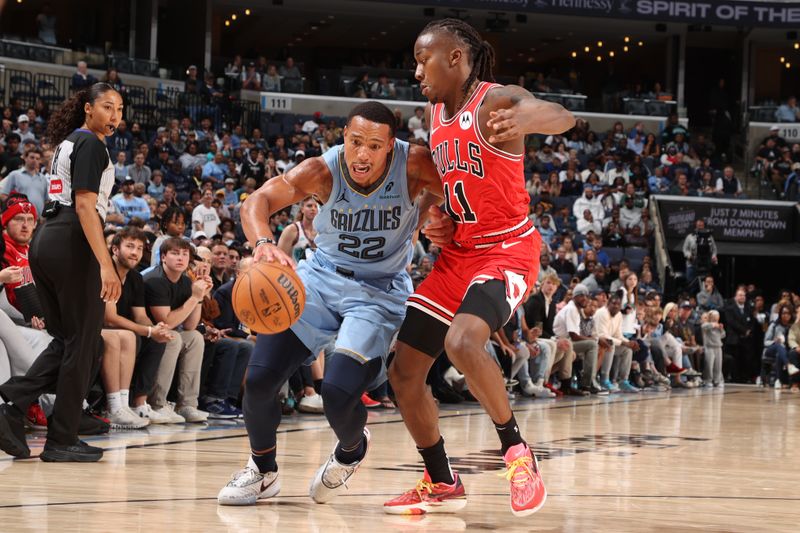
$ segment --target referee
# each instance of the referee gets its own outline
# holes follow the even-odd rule
[[[48,137],[53,145],[58,144],[52,163],[48,203],[43,214],[48,221],[35,235],[30,248],[30,264],[48,331],[54,340],[38,357],[25,376],[14,377],[0,387],[0,394],[6,402],[0,408],[0,448],[11,455],[22,458],[31,456],[24,434],[23,415],[31,402],[44,393],[56,393],[54,409],[41,459],[50,462],[91,462],[101,460],[104,451],[79,440],[77,435],[83,400],[87,391],[94,366],[99,358],[105,303],[118,300],[122,288],[103,236],[103,225],[114,180],[114,169],[105,145],[105,136],[113,134],[120,121],[123,107],[121,95],[108,84],[98,83],[74,94],[50,119]]]

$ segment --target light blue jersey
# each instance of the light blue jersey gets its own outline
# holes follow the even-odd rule
[[[419,219],[418,209],[408,191],[407,165],[409,143],[395,139],[394,148],[387,164],[386,170],[379,180],[367,189],[358,186],[351,178],[344,157],[343,146],[339,145],[326,152],[323,157],[333,177],[332,189],[329,199],[320,209],[315,221],[317,253],[341,269],[352,272],[354,277],[360,279],[383,278],[404,270],[409,263],[413,252],[411,238]]]
[[[335,343],[335,350],[362,363],[387,356],[394,335],[405,317],[405,302],[414,287],[406,270],[412,254],[411,238],[418,221],[418,206],[410,199],[406,164],[409,150],[408,143],[397,140],[385,174],[368,191],[359,187],[349,178],[341,146],[329,150],[323,157],[330,169],[333,179],[331,195],[314,220],[316,250],[304,261],[299,262],[297,272],[306,289],[306,304],[301,318],[290,328],[315,356],[329,344]],[[384,372],[375,381],[376,385],[385,380]]]

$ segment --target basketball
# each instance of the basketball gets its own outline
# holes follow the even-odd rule
[[[233,287],[232,301],[235,314],[251,331],[263,334],[275,334],[286,330],[301,316],[305,303],[305,291],[302,282],[291,267],[272,262],[258,262],[240,274]]]

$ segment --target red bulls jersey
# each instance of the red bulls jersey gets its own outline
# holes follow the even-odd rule
[[[479,109],[488,90],[499,85],[481,82],[468,101],[456,115],[445,121],[445,105],[440,103],[431,106],[430,143],[433,160],[442,179],[445,196],[445,209],[457,223],[454,241],[457,245],[468,248],[486,248],[510,238],[534,232],[533,223],[527,217],[530,198],[526,190],[523,168],[523,155],[511,154],[492,146],[482,135],[478,121]]]

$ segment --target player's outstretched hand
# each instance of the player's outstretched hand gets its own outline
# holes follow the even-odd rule
[[[431,206],[429,209],[429,216],[427,224],[422,230],[423,234],[434,244],[442,248],[451,243],[455,232],[455,222],[437,206]]]
[[[253,255],[254,262],[264,261],[265,262],[276,262],[296,269],[296,265],[295,261],[276,245],[269,243],[263,243],[255,248]]]
[[[524,136],[524,132],[521,129],[515,114],[511,109],[498,109],[500,110],[490,112],[490,119],[487,123],[490,133],[488,141],[493,144],[509,141]]]

